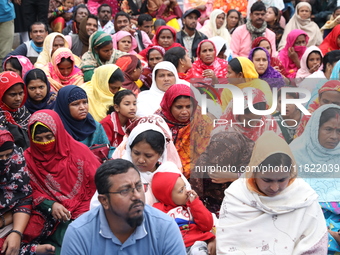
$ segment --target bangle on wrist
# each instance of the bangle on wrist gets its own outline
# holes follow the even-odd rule
[[[20,231],[16,230],[15,231],[14,229],[10,231],[9,234],[13,233],[17,233],[20,237],[22,241],[23,238],[23,235]]]
[[[1,217],[2,225],[0,229],[3,229],[6,225],[5,219],[4,215],[1,215]]]

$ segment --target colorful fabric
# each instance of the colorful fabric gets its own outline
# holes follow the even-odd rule
[[[288,73],[287,78],[295,78],[297,70],[298,70],[296,65],[295,64],[291,59],[289,56],[289,48],[294,48],[294,50],[298,55],[299,60],[301,60],[302,56],[308,47],[304,46],[294,46],[294,44],[297,38],[301,35],[305,35],[306,36],[306,40],[307,44],[309,41],[309,37],[305,31],[298,29],[294,29],[287,35],[286,39],[286,43],[284,47],[279,53],[278,57],[282,63],[287,73]]]
[[[132,80],[131,74],[136,70],[138,63],[140,63],[139,59],[134,55],[126,55],[121,57],[116,61],[116,65],[124,72],[124,77],[125,79],[123,83],[123,88],[128,89],[134,92],[135,96],[136,94],[137,96],[140,91],[139,87],[137,85],[133,79]]]
[[[115,49],[119,50],[118,47],[118,42],[123,38],[127,36],[129,36],[131,39],[131,47],[130,52],[127,53],[133,55],[138,54],[133,50],[137,48],[137,42],[135,38],[129,32],[125,31],[119,31],[117,32],[110,37],[112,37],[113,47]]]
[[[77,98],[71,99],[76,93],[80,93],[85,94],[81,99],[87,99],[87,95],[83,89],[77,86],[73,85],[68,86],[64,87],[58,92],[58,97],[56,101],[55,110],[59,115],[67,132],[77,141],[81,141],[85,139],[91,135],[96,131],[96,125],[95,121],[89,112],[86,117],[82,120],[77,120],[72,117],[70,111],[69,105],[74,101],[78,100]]]
[[[246,0],[240,0],[242,1],[236,0],[214,0],[213,3],[213,9],[218,9],[223,10],[226,14],[229,10],[234,9],[235,9],[241,13],[244,19],[247,15],[247,9],[248,1]]]
[[[25,76],[28,71],[33,69],[34,67],[30,60],[27,57],[18,55],[13,55],[9,57],[3,62],[3,70],[6,71],[6,65],[7,61],[11,58],[16,58],[19,62],[22,68],[21,75],[22,78],[25,77]]]
[[[338,232],[338,230],[340,230],[339,218],[340,210],[340,202],[321,202],[320,205],[324,214],[324,215],[326,222],[327,227],[332,231]],[[329,238],[328,245],[328,254],[336,254],[340,251],[340,247],[337,241],[336,241],[332,235],[328,234],[328,240]]]
[[[202,40],[199,44],[197,48],[197,60],[193,63],[192,67],[188,72],[186,78],[186,80],[190,82],[191,78],[203,78],[202,74],[204,70],[213,70],[214,73],[217,78],[226,78],[227,74],[227,61],[219,58],[215,56],[215,57],[214,61],[210,64],[208,65],[203,62],[200,58],[200,53],[202,44],[206,42],[210,42],[213,46],[214,47],[214,51],[216,52],[216,48],[214,43],[212,41],[208,40]]]
[[[107,64],[99,67],[95,69],[94,74],[91,80],[80,87],[85,90],[88,97],[89,108],[89,112],[96,121],[99,122],[105,117],[109,106],[113,105],[113,98],[114,96],[109,89],[109,84],[108,82],[111,76],[119,67],[113,64]]]
[[[253,59],[254,51],[259,50],[259,49],[265,52],[268,61],[268,65],[267,68],[263,74],[259,75],[259,78],[264,80],[269,84],[271,88],[278,88],[278,89],[284,86],[285,86],[285,82],[281,74],[277,71],[271,66],[271,58],[267,50],[261,47],[255,47],[257,48],[253,48],[250,53],[248,58],[253,62]]]
[[[32,69],[31,71],[27,72],[27,73],[24,78],[24,80],[25,84],[29,85],[30,81],[35,79],[28,80],[27,76],[30,72],[34,70],[34,72],[38,72],[41,74],[38,76],[43,77],[42,83],[43,81],[46,85],[47,87],[47,92],[45,97],[38,103],[37,104],[33,101],[28,92],[28,88],[26,88],[27,90],[27,101],[25,102],[25,106],[31,114],[39,110],[46,109],[53,109],[54,107],[57,95],[56,93],[51,91],[51,87],[47,77],[45,73],[42,70],[38,69]]]
[[[46,65],[43,69],[54,91],[58,91],[63,87],[71,84],[81,86],[84,82],[83,75],[81,71],[75,64],[75,60],[71,50],[70,50],[66,48],[59,48],[53,53],[51,62]],[[69,76],[66,77],[61,74],[57,65],[61,63],[63,58],[67,59],[68,58],[72,61],[73,65],[73,67],[72,71]]]
[[[340,25],[336,25],[329,34],[328,34],[319,47],[323,54],[324,55],[329,52],[334,50],[338,50],[340,49],[338,45],[337,40],[340,35]]]

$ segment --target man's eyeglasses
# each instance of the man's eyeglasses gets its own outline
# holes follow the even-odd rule
[[[124,189],[116,192],[105,192],[108,194],[120,194],[122,196],[127,196],[132,193],[133,194],[135,190],[140,193],[143,189],[145,193],[146,191],[147,193],[148,187],[148,183],[144,183],[142,184],[138,184],[133,188],[134,187]]]

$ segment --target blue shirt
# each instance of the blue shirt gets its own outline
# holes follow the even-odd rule
[[[13,1],[7,0],[0,0],[0,22],[5,22],[10,21],[14,19],[15,19],[15,15],[14,6],[12,2]]]
[[[174,220],[162,212],[145,204],[144,213],[144,220],[142,225],[138,226],[132,235],[122,244],[116,236],[112,232],[107,222],[103,207],[101,205],[84,214],[70,224],[65,234],[62,245],[61,255],[91,255],[95,254],[108,255],[133,255],[137,254],[160,255],[186,255],[186,251],[182,237],[178,227]]]

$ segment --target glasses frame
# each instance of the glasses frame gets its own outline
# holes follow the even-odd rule
[[[104,194],[119,194],[124,197],[125,197],[132,193],[133,195],[134,191],[135,190],[137,190],[135,191],[139,193],[142,191],[138,191],[136,187],[129,187],[131,188],[127,188],[120,191],[112,192],[107,192]],[[147,192],[149,183],[142,183],[143,187],[143,191],[146,192]],[[122,192],[126,192],[124,191],[128,191],[126,195],[122,194]]]

